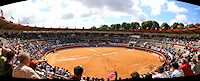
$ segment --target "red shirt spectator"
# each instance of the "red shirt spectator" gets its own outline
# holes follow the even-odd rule
[[[188,63],[184,63],[181,67],[180,65],[178,69],[182,69],[186,77],[187,76],[192,76],[193,74],[192,69],[191,71],[191,67]]]

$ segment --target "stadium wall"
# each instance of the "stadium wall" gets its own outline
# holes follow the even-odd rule
[[[153,50],[143,48],[137,47],[121,46],[111,45],[97,45],[100,47],[120,47],[129,49],[133,49],[137,50],[144,51],[151,53],[156,54],[160,56],[162,56],[160,57],[164,60],[166,60],[165,56],[161,53]],[[44,54],[44,59],[42,60],[45,60],[48,55],[48,54],[52,53],[56,53],[55,52],[60,50],[73,48],[84,47],[96,47],[96,45],[81,45],[79,46],[66,46],[58,48],[53,49],[45,52],[46,53],[42,53]]]

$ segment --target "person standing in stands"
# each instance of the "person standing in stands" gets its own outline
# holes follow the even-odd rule
[[[193,71],[194,75],[199,75],[200,74],[200,70],[197,63],[196,59],[193,59],[192,61],[191,70]]]
[[[190,76],[194,75],[191,69],[191,67],[188,62],[187,64],[187,60],[184,58],[182,59],[181,60],[182,66],[178,66],[180,67],[177,69],[182,69],[184,73],[185,76]]]
[[[40,77],[31,67],[27,67],[30,65],[30,58],[29,54],[25,53],[20,54],[18,57],[19,62],[20,60],[20,64],[16,67],[13,69],[12,77],[18,78],[22,78],[35,79],[40,79]]]
[[[74,75],[72,75],[70,76],[70,80],[76,81],[80,81],[81,79],[81,78],[83,71],[83,67],[81,65],[77,65],[76,67],[75,65],[74,71]]]
[[[177,64],[179,63],[173,62],[171,66],[171,67],[173,70],[173,71],[170,77],[171,78],[184,77],[185,76],[183,70],[182,69],[178,69],[179,65]]]
[[[162,66],[158,66],[156,70],[158,72],[151,72],[150,74],[154,75],[151,77],[153,78],[169,78],[170,77],[168,73],[165,71],[164,72],[164,67]]]
[[[10,53],[10,50],[6,48],[2,48],[2,52],[0,56],[0,75],[3,75],[3,65],[6,60],[7,62],[7,60],[6,56],[9,51]]]
[[[8,76],[12,77],[12,73],[13,69],[12,61],[14,56],[14,52],[8,52],[6,56],[7,60],[7,61],[4,62],[3,67],[3,76]]]

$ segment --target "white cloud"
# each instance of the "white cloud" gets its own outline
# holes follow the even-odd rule
[[[36,0],[37,1],[33,2],[31,0],[25,1],[12,4],[0,7],[4,12],[4,16],[7,20],[11,20],[10,16],[11,14],[14,18],[14,23],[18,23],[18,19],[21,25],[27,25],[26,22],[30,22],[30,26],[34,26],[43,27],[43,23],[45,27],[51,27],[55,28],[59,27],[59,24],[62,28],[67,26],[73,28],[71,27],[81,28],[84,26],[85,28],[89,28],[94,25],[98,27],[98,26],[107,23],[101,18],[104,17],[116,17],[120,18],[120,16],[131,16],[131,20],[134,21],[139,21],[137,22],[145,21],[148,17],[148,15],[144,13],[140,7],[138,6],[139,4],[139,0],[125,0],[127,1],[119,0]],[[95,21],[91,21],[92,17],[97,19]],[[86,22],[85,21],[86,19],[90,20]]]
[[[198,8],[195,8],[195,10],[200,10],[200,7],[196,7]]]
[[[176,19],[184,24],[187,24],[187,19],[186,15],[182,14],[177,14],[176,17]]]
[[[171,19],[169,24],[170,26],[174,24],[174,22],[178,22],[178,20],[176,19]]]
[[[117,17],[119,18],[121,16],[131,16],[131,18],[138,21],[143,21],[147,19],[145,18],[149,17],[144,13],[140,7],[138,7],[139,3],[139,1],[137,0],[125,0],[127,1],[119,0],[77,0],[78,3],[79,1],[82,5],[86,6],[89,10],[90,11],[86,14],[85,14],[81,16],[86,16],[88,17],[96,15],[100,16],[111,17]],[[93,13],[90,12],[94,11],[93,12]],[[93,10],[95,9],[96,11]]]
[[[171,19],[169,25],[173,25],[174,22],[180,22],[184,24],[185,25],[189,24],[187,23],[187,19],[186,15],[182,14],[177,14],[175,17],[175,19]]]
[[[157,21],[160,26],[163,24],[163,21],[159,21],[155,19],[153,20],[156,21]]]
[[[141,6],[150,6],[151,8],[151,15],[160,15],[162,6],[168,1],[166,0],[141,0]]]
[[[174,1],[169,1],[171,2],[167,2],[167,11],[170,12],[177,13],[184,12],[188,12],[188,10],[186,8],[180,7],[177,6]]]

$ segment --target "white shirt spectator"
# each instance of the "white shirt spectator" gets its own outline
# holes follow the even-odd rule
[[[160,73],[152,76],[152,78],[169,78],[169,74],[166,72],[162,72],[164,73]]]

